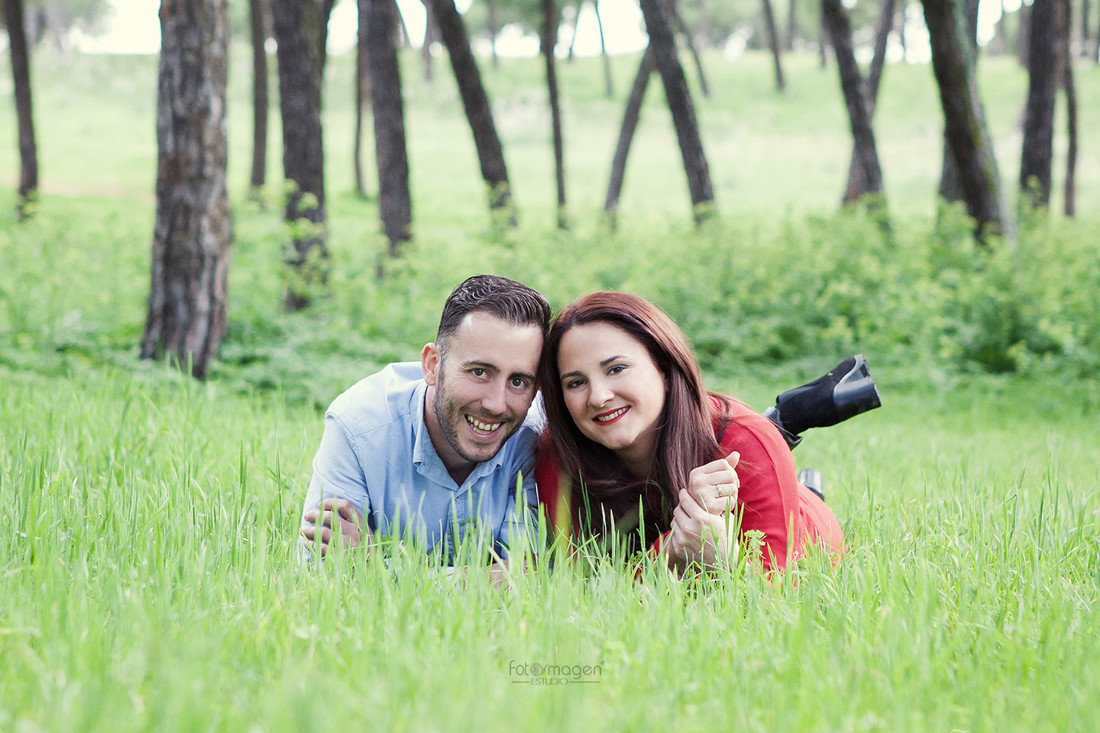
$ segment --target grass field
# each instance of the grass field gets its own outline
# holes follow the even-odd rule
[[[233,69],[231,171],[235,234],[229,332],[212,379],[200,384],[135,356],[144,320],[153,214],[155,61],[143,58],[34,58],[43,192],[31,222],[0,218],[0,730],[512,730],[518,729],[832,731],[1091,731],[1100,726],[1100,493],[1099,390],[1086,337],[1097,330],[1099,160],[1094,146],[1081,145],[1078,222],[1053,221],[1043,237],[1064,241],[1071,298],[1052,286],[1059,265],[1020,259],[1022,302],[1042,325],[1060,313],[1070,325],[1059,352],[1023,360],[1016,373],[991,374],[953,356],[951,340],[877,333],[870,315],[824,323],[806,352],[766,358],[751,331],[721,320],[750,312],[711,279],[798,270],[804,238],[838,259],[870,230],[864,221],[833,216],[850,153],[833,67],[821,72],[810,57],[789,60],[790,93],[773,95],[764,56],[709,64],[716,99],[699,104],[721,212],[716,226],[693,232],[670,124],[653,85],[624,194],[622,227],[610,234],[597,219],[621,104],[601,99],[597,61],[564,65],[573,231],[554,233],[548,130],[536,62],[519,62],[488,76],[520,207],[520,231],[493,232],[458,102],[442,62],[431,85],[420,83],[415,58],[406,69],[417,241],[379,282],[376,206],[351,194],[349,58],[332,59],[326,125],[334,275],[331,294],[305,315],[279,313],[281,228],[276,209],[245,204],[249,149],[247,56],[238,54]],[[824,471],[829,501],[846,531],[849,554],[834,568],[817,557],[773,586],[750,574],[686,583],[650,571],[640,583],[613,562],[567,563],[514,579],[508,592],[435,572],[417,557],[398,556],[390,566],[298,568],[292,546],[324,405],[345,386],[386,361],[416,357],[452,284],[484,269],[530,281],[559,305],[582,291],[611,286],[641,290],[676,314],[702,349],[728,326],[742,346],[706,353],[708,383],[762,409],[782,390],[816,376],[851,350],[866,350],[883,395],[884,408],[807,437],[795,461]],[[917,320],[941,291],[914,279],[904,252],[929,253],[941,131],[929,68],[890,67],[876,116],[899,249],[877,272],[863,260],[846,296]],[[1024,77],[1007,59],[982,61],[983,89],[1006,182],[1015,180]],[[0,172],[17,170],[10,88],[0,86]],[[1081,66],[1082,131],[1100,129],[1099,72]],[[615,76],[622,95],[637,59],[618,59]],[[810,289],[789,309],[817,318]],[[279,190],[278,157],[272,145],[270,198]],[[14,190],[0,190],[0,213],[13,210]],[[700,305],[714,292],[730,299],[711,311]],[[707,270],[714,251],[727,259]],[[998,310],[974,327],[997,323]]]

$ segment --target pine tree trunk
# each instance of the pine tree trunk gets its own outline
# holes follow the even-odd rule
[[[1091,31],[1088,23],[1090,15],[1091,4],[1089,0],[1082,0],[1081,19],[1080,29],[1081,37],[1080,55],[1084,58],[1088,58],[1089,54]]]
[[[268,68],[265,44],[270,34],[271,20],[267,0],[250,0],[250,20],[253,63],[253,151],[250,184],[254,196],[258,196],[258,191],[265,185],[266,175],[268,113],[269,106],[268,85]]]
[[[282,123],[284,177],[290,184],[283,216],[291,231],[291,246],[287,253],[288,279],[284,302],[288,310],[303,310],[326,281],[328,263],[321,113],[321,99],[327,18],[322,0],[272,0],[273,27],[276,38]]]
[[[874,137],[860,73],[854,56],[850,25],[847,14],[839,0],[823,0],[822,9],[830,41],[835,51],[841,85],[845,99],[856,156],[859,162],[865,184],[865,194],[881,194],[883,190],[882,176]]]
[[[646,49],[643,56],[628,99],[615,152],[604,210],[606,214],[613,216],[617,211],[624,179],[627,159],[634,134],[636,129],[649,80],[655,68],[655,57],[651,46]]]
[[[780,46],[777,28],[770,0],[761,0],[765,24],[769,38],[769,43],[773,58],[774,69],[776,80],[776,87],[778,91],[785,91],[785,83],[782,70],[780,52]]]
[[[479,70],[471,50],[468,36],[461,18],[452,0],[430,0],[440,34],[447,49],[466,114],[473,136],[483,179],[490,188],[490,209],[504,209],[510,211],[510,219],[515,223],[509,179],[501,143],[495,127],[490,104],[482,82]]]
[[[787,52],[793,52],[795,44],[794,42],[797,34],[797,0],[789,0],[787,22],[786,47]]]
[[[609,98],[614,96],[613,82],[610,58],[607,50],[603,24],[599,9],[599,5],[598,0],[594,0],[593,7],[595,12],[600,41],[601,55],[603,66],[605,85],[605,94]]]
[[[379,186],[379,209],[384,232],[389,242],[389,255],[398,256],[400,243],[411,239],[411,205],[409,187],[409,176],[400,75],[395,41],[398,28],[398,11],[394,0],[366,0],[368,7],[367,32],[368,65],[371,84],[371,102],[373,111]]]
[[[1014,237],[1012,223],[1005,210],[1002,186],[978,91],[973,61],[970,57],[969,32],[962,8],[955,0],[921,0],[931,44],[933,70],[939,90],[949,145],[959,172],[961,186],[969,215],[976,221],[978,238],[983,242],[988,233],[1001,233],[1010,238]]]
[[[714,201],[708,163],[704,152],[691,96],[677,54],[671,28],[657,0],[641,0],[641,6],[654,56],[656,68],[660,73],[675,127],[685,169],[693,210],[693,217],[698,225],[709,216],[708,208]]]
[[[943,200],[950,202],[960,202],[965,200],[959,173],[951,150],[947,132],[945,128],[943,144],[943,158],[940,183],[938,193]],[[979,46],[977,38],[978,8],[979,4],[978,0],[964,0],[968,32],[967,40],[970,44],[967,56],[969,62],[976,65]]]
[[[700,90],[704,97],[710,99],[709,85],[704,70],[703,66],[692,35],[684,22],[677,5],[678,0],[662,0],[662,7],[666,12],[666,20],[672,24],[670,28],[678,29],[682,35],[692,58],[699,78]],[[675,43],[675,36],[673,32],[673,38]]]
[[[1064,214],[1068,217],[1075,216],[1075,180],[1077,149],[1077,108],[1071,47],[1072,7],[1070,0],[1056,0],[1057,41],[1057,85],[1065,90],[1067,107],[1067,132],[1068,142],[1064,191]]]
[[[28,48],[24,27],[23,0],[3,0],[4,18],[9,37],[9,47],[14,86],[18,131],[18,142],[21,164],[18,194],[17,214],[21,218],[30,212],[29,202],[38,188],[38,173],[37,150],[32,110],[32,99]]]
[[[365,108],[369,105],[370,95],[370,79],[368,66],[367,31],[368,0],[357,0],[357,13],[358,19],[356,53],[355,96],[356,108],[353,153],[354,174],[358,196],[369,199],[362,162],[364,115]]]
[[[426,0],[424,0],[425,16],[425,28],[424,37],[421,49],[421,55],[423,74],[423,80],[430,83],[432,78],[432,66],[431,45],[435,38],[435,21],[431,3]]]
[[[146,359],[167,355],[189,366],[194,377],[203,378],[225,332],[231,229],[226,184],[227,143],[226,100],[228,25],[224,0],[163,0],[160,10],[162,49],[160,54],[157,105],[158,164],[156,190],[156,217],[152,249],[152,271],[149,308],[140,354]]]
[[[1055,0],[1037,0],[1031,10],[1030,32],[1028,46],[1028,67],[1029,85],[1025,113],[1019,184],[1026,204],[1037,207],[1048,207],[1050,198],[1052,169],[1056,50]]]
[[[877,100],[877,95],[884,66],[886,48],[888,39],[893,26],[894,16],[895,0],[881,0],[880,11],[876,32],[873,56],[865,88],[865,95],[868,111],[868,117],[872,119]],[[856,201],[867,192],[863,169],[855,149],[853,148],[847,184],[843,201],[849,203]]]
[[[541,41],[541,51],[545,61],[545,68],[551,115],[557,194],[557,227],[561,230],[567,229],[566,208],[566,193],[565,188],[563,143],[560,108],[554,55],[558,32],[559,16],[555,0],[543,0],[543,25]]]

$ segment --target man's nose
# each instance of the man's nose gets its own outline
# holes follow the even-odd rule
[[[493,383],[488,386],[482,398],[482,407],[487,411],[497,415],[504,414],[507,410],[507,402],[506,398],[507,386],[507,382],[502,380]]]

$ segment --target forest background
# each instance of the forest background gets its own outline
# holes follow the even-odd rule
[[[165,363],[137,359],[147,313],[155,210],[157,59],[149,56],[66,56],[40,45],[32,56],[42,179],[29,216],[17,220],[18,193],[0,190],[0,342],[0,730],[320,729],[336,722],[404,729],[513,728],[520,723],[675,729],[726,724],[733,709],[748,728],[815,730],[1092,730],[1100,685],[1098,440],[1100,348],[1100,159],[1089,138],[1100,125],[1100,78],[1093,59],[1075,56],[1080,144],[1074,217],[1064,216],[1057,184],[1049,208],[1026,210],[1011,193],[1016,237],[979,242],[964,209],[936,201],[943,152],[943,117],[929,65],[887,63],[874,114],[890,227],[867,206],[839,207],[853,147],[834,58],[824,68],[812,47],[783,55],[786,91],[777,93],[771,55],[751,47],[736,59],[702,48],[709,99],[683,57],[714,182],[714,214],[696,227],[675,134],[659,83],[647,95],[614,227],[601,211],[623,103],[641,54],[611,57],[612,97],[598,56],[559,62],[568,191],[567,228],[559,228],[544,67],[539,59],[479,60],[512,176],[518,227],[491,215],[461,102],[442,54],[429,77],[417,49],[402,50],[414,237],[392,258],[374,199],[357,192],[353,166],[355,54],[330,55],[323,78],[329,280],[305,310],[285,310],[287,240],[278,175],[251,191],[251,61],[246,41],[237,38],[229,54],[229,192],[233,221],[227,332],[204,382]],[[778,392],[816,376],[849,353],[865,352],[883,393],[884,408],[808,437],[795,461],[824,470],[829,500],[849,536],[849,556],[836,568],[814,561],[776,588],[747,575],[710,585],[677,581],[652,571],[634,584],[615,563],[597,559],[515,579],[510,592],[442,578],[411,556],[351,573],[337,562],[307,573],[296,567],[292,546],[322,409],[342,389],[389,360],[416,358],[452,285],[482,270],[509,275],[541,289],[557,308],[583,292],[608,286],[640,293],[668,309],[694,341],[710,385],[763,410]],[[978,84],[1004,182],[1016,191],[1028,73],[1013,54],[982,53]],[[13,103],[0,109],[0,172],[20,168]],[[1066,146],[1064,107],[1055,114],[1055,182]],[[273,143],[266,159],[277,172],[282,151]]]

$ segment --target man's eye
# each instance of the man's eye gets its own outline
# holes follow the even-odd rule
[[[514,389],[525,389],[529,383],[526,379],[518,378],[514,378],[510,381]]]
[[[481,368],[475,368],[470,371],[476,377],[484,377],[487,373],[485,369]]]

